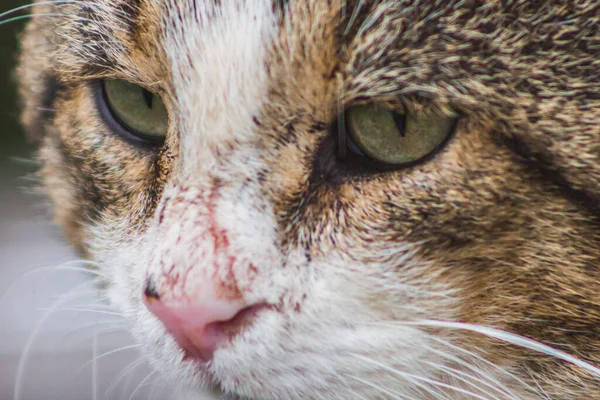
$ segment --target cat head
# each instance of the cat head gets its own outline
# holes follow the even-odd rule
[[[56,16],[33,18],[22,39],[20,77],[24,124],[40,144],[41,174],[65,235],[82,254],[97,261],[106,276],[110,298],[132,323],[132,330],[161,374],[186,387],[215,386],[231,394],[256,398],[536,398],[581,398],[600,391],[591,363],[600,361],[599,223],[598,219],[600,118],[597,6],[591,2],[479,1],[291,1],[97,0],[38,5],[36,13]]]

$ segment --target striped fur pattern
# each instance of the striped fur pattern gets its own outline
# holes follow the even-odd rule
[[[431,322],[454,321],[512,332],[556,348],[589,364],[600,364],[600,5],[595,0],[289,0],[83,0],[39,5],[34,12],[56,16],[34,18],[23,35],[19,75],[24,125],[40,145],[41,174],[58,222],[77,251],[101,264],[111,299],[132,322],[132,330],[160,374],[192,391],[209,385],[233,398],[284,399],[600,399],[600,379],[574,364],[484,335]],[[398,111],[435,110],[459,118],[452,139],[431,159],[407,168],[373,173],[336,159],[335,127],[340,110],[374,102]],[[192,294],[206,279],[215,282],[227,299],[271,304],[248,330],[216,353],[213,362],[201,367],[186,358],[166,331],[142,304],[142,287],[150,273],[164,289],[175,275],[184,276],[171,295]],[[163,98],[170,113],[170,133],[160,149],[132,145],[113,132],[100,117],[94,92],[100,79],[125,79],[155,92]],[[226,241],[228,257],[218,250]]]

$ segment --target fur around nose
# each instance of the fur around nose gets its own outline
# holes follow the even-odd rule
[[[144,302],[147,307],[162,323],[185,352],[187,358],[194,358],[204,362],[210,361],[217,346],[228,336],[224,333],[228,325],[232,324],[236,316],[245,307],[215,298],[208,298],[188,300],[166,301],[161,300],[159,296],[149,296],[146,288],[144,298]]]

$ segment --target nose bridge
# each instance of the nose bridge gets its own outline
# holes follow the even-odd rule
[[[234,263],[238,260],[231,254],[229,232],[219,219],[219,205],[227,200],[221,193],[223,182],[210,178],[194,184],[172,185],[165,191],[162,204],[159,208],[156,235],[157,246],[153,251],[147,279],[155,285],[155,289],[165,300],[176,301],[211,301],[218,298],[228,298],[232,301],[239,293],[228,280],[233,274]],[[222,279],[223,273],[226,279]]]
[[[222,2],[200,2],[193,13],[179,14],[171,16],[178,21],[167,29],[165,47],[170,64],[174,91],[173,98],[179,116],[180,154],[183,173],[187,176],[209,170],[218,161],[219,149],[243,140],[252,134],[253,119],[259,112],[268,90],[267,57],[278,26],[273,8],[270,0],[229,0]]]
[[[245,302],[257,276],[279,262],[277,255],[275,225],[270,208],[261,195],[257,181],[251,183],[240,177],[227,180],[209,175],[201,180],[188,181],[183,184],[172,184],[165,188],[162,201],[157,210],[153,232],[151,255],[147,275],[154,285],[153,289],[165,300],[204,302],[225,301],[237,304]]]

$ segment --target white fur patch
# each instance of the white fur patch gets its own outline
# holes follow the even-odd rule
[[[186,2],[171,1],[169,21],[166,31],[164,46],[170,60],[174,90],[173,97],[179,116],[179,132],[181,139],[181,157],[184,175],[189,176],[203,169],[209,170],[214,161],[214,148],[225,142],[235,140],[242,141],[251,135],[252,119],[260,109],[267,90],[266,56],[277,31],[277,19],[270,0],[229,0],[220,2],[206,1],[196,1],[194,8]]]

